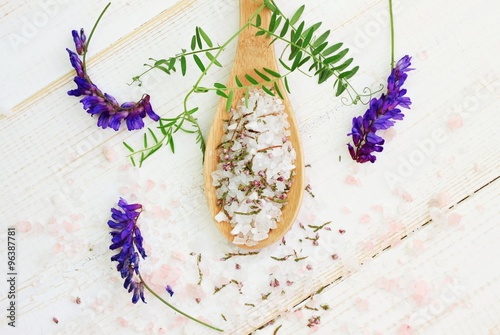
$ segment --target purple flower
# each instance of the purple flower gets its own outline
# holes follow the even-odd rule
[[[72,66],[76,72],[76,77],[74,78],[77,88],[67,92],[69,96],[84,97],[79,101],[83,104],[83,108],[92,116],[97,116],[98,120],[97,125],[103,129],[110,128],[118,131],[124,119],[128,130],[140,129],[144,127],[144,123],[143,119],[148,116],[155,121],[159,121],[159,117],[153,110],[150,101],[150,95],[144,95],[139,102],[125,102],[120,105],[115,98],[108,94],[103,92],[93,83],[88,75],[85,71],[85,66],[79,56],[86,52],[86,37],[82,28],[79,33],[75,30],[72,31],[73,38],[77,53],[66,48]]]
[[[80,34],[75,30],[72,31],[72,34],[73,38],[76,48],[78,55],[82,55],[85,50],[86,44],[86,36],[85,36],[83,28],[80,30]]]
[[[111,261],[118,261],[117,269],[120,273],[123,280],[124,279],[124,288],[133,293],[132,301],[134,304],[138,302],[139,298],[145,303],[144,292],[144,284],[140,278],[139,267],[140,256],[144,259],[147,257],[146,253],[143,247],[143,239],[141,233],[137,224],[137,220],[142,210],[141,204],[128,204],[124,199],[120,198],[118,205],[121,209],[111,208],[112,220],[108,220],[108,226],[114,230],[110,233],[112,236],[110,250],[119,250],[119,252],[111,257]]]
[[[369,108],[364,115],[353,118],[352,123],[352,130],[348,135],[352,136],[354,145],[347,144],[352,159],[360,163],[370,162],[375,163],[376,157],[372,154],[375,152],[381,152],[383,149],[384,139],[375,134],[378,130],[385,130],[394,125],[396,120],[402,120],[404,115],[398,107],[410,108],[411,102],[410,98],[405,96],[407,89],[401,89],[407,77],[407,72],[414,69],[408,68],[411,64],[411,58],[407,55],[399,60],[388,78],[387,92],[378,99],[374,98],[371,100]]]
[[[173,296],[174,292],[171,286],[169,285],[168,284],[165,288],[167,292],[170,296]]]

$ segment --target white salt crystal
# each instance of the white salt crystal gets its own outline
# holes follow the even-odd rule
[[[233,242],[237,244],[244,244],[251,246],[267,238],[270,230],[276,228],[281,218],[281,209],[284,204],[293,177],[294,163],[296,155],[292,145],[288,138],[290,134],[287,116],[284,112],[284,106],[281,100],[266,94],[263,90],[251,91],[248,97],[248,108],[244,103],[244,98],[240,102],[238,108],[230,110],[231,117],[229,123],[224,125],[224,134],[221,141],[224,145],[219,149],[219,162],[217,166],[217,170],[212,173],[212,184],[217,187],[216,196],[221,201],[224,210],[217,214],[216,220],[229,222],[233,228],[231,234],[235,236]]]

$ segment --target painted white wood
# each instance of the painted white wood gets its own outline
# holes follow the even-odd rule
[[[385,288],[369,286],[379,277],[407,269],[413,270],[402,286],[445,267],[475,289],[467,293],[474,310],[465,317],[460,306],[425,322],[422,327],[438,334],[460,318],[460,329],[497,331],[498,325],[487,315],[498,293],[498,272],[491,264],[496,246],[486,244],[500,236],[495,227],[495,206],[498,202],[498,183],[487,185],[498,176],[498,110],[500,106],[500,67],[492,55],[500,51],[495,26],[498,5],[485,1],[473,3],[460,1],[452,7],[427,0],[419,2],[396,1],[397,55],[412,54],[415,69],[406,84],[414,104],[404,120],[396,126],[376,164],[360,166],[351,162],[345,147],[352,117],[364,112],[365,106],[345,106],[333,93],[329,85],[319,86],[299,73],[291,79],[291,101],[301,129],[309,181],[315,197],[306,196],[296,224],[286,236],[286,245],[275,245],[251,256],[237,256],[221,262],[226,253],[239,251],[227,243],[212,224],[203,192],[201,153],[190,135],[178,135],[175,156],[163,148],[140,169],[130,167],[122,141],[140,147],[142,133],[98,129],[90,116],[86,115],[77,99],[65,95],[73,87],[72,72],[63,49],[71,44],[70,30],[83,25],[89,30],[96,14],[106,3],[61,4],[58,13],[21,53],[7,53],[2,64],[2,113],[0,117],[2,227],[18,226],[19,275],[18,280],[18,332],[47,334],[164,333],[208,334],[212,332],[180,317],[147,295],[148,304],[133,306],[110,259],[108,228],[109,210],[121,196],[146,206],[140,222],[149,257],[141,265],[141,272],[160,291],[169,283],[176,293],[168,300],[181,309],[225,329],[227,334],[247,334],[285,313],[285,324],[278,334],[304,333],[304,318],[286,312],[329,283],[336,282],[314,298],[314,302],[327,300],[333,311],[323,313],[321,331],[331,326],[358,335],[335,320],[337,313],[347,320],[356,312],[363,317],[355,326],[371,326],[374,319],[381,333],[397,333],[405,316],[420,313],[425,307],[408,306],[407,291],[402,291],[387,303]],[[188,46],[196,25],[201,26],[220,44],[238,28],[237,0],[148,2],[148,6],[116,1],[106,15],[92,43],[89,67],[96,84],[122,101],[138,99],[143,91],[151,94],[154,109],[164,117],[180,112],[183,97],[198,75],[192,66],[186,77],[148,76],[142,88],[126,85],[149,57],[167,57]],[[308,1],[304,15],[308,22],[324,21],[324,28],[333,30],[333,41],[346,41],[361,69],[353,84],[359,87],[384,83],[389,72],[389,40],[385,1],[318,2]],[[23,17],[31,18],[39,9],[37,5],[3,2],[0,41],[2,56]],[[425,222],[442,218],[437,206],[447,209],[479,190],[476,195],[463,201],[455,210],[463,216],[460,226],[443,230]],[[197,115],[206,134],[219,97],[201,94],[191,101],[202,108]],[[235,50],[233,43],[221,57],[224,67],[213,71],[205,78],[206,85],[227,80]],[[308,225],[321,225],[329,221],[331,230],[320,230],[318,246],[313,245],[314,232]],[[456,252],[489,246],[466,255],[463,270],[452,271],[461,264]],[[302,2],[279,2],[285,12],[292,13]],[[197,254],[202,254],[203,281],[198,285]],[[442,254],[441,263],[424,264],[428,257]],[[382,252],[409,233],[403,245]],[[30,55],[42,53],[36,62],[26,62]],[[369,311],[363,312],[364,301],[356,298],[369,299]],[[377,313],[378,303],[390,313]],[[230,283],[214,295],[214,287]],[[444,284],[431,291],[434,299]],[[437,281],[445,282],[445,275],[436,274]],[[12,331],[2,323],[0,333]],[[426,250],[418,254],[422,238]],[[2,307],[8,300],[2,293],[0,300]],[[377,262],[387,264],[387,269],[374,266]],[[483,243],[471,247],[474,237]],[[4,230],[0,244],[7,245]],[[424,265],[413,268],[414,259]],[[272,325],[262,332],[273,332]]]
[[[327,288],[288,313],[271,325],[254,334],[274,334],[276,329],[281,326],[276,334],[443,334],[498,334],[499,326],[500,273],[495,265],[500,248],[497,241],[500,231],[498,223],[500,193],[497,182],[444,214],[448,220],[435,220],[380,256],[364,264],[358,272]],[[320,317],[320,325],[307,327],[312,317]],[[325,311],[322,307],[327,305],[329,309]]]

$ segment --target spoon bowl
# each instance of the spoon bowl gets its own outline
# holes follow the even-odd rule
[[[242,248],[251,250],[260,249],[279,241],[292,225],[299,211],[303,196],[304,188],[304,167],[303,152],[299,132],[295,118],[283,84],[280,79],[278,86],[283,96],[284,111],[288,116],[290,134],[289,138],[296,152],[295,171],[293,182],[287,197],[287,203],[281,208],[282,216],[275,229],[270,230],[268,237],[252,246],[237,245]],[[261,70],[265,68],[279,72],[273,45],[270,38],[254,35],[259,30],[250,26],[242,31],[238,37],[238,44],[233,68],[226,86],[231,87],[237,87],[235,80],[236,74],[244,86],[250,84],[245,78],[245,74],[254,74],[254,69]],[[206,145],[204,168],[205,190],[211,215],[216,225],[221,232],[232,243],[235,235],[231,235],[232,225],[228,222],[219,222],[213,218],[221,211],[216,194],[216,190],[212,183],[212,172],[217,169],[218,159],[218,147],[224,134],[223,127],[223,121],[228,119],[228,113],[226,109],[226,99],[222,98],[219,102],[212,123]],[[244,26],[252,16],[262,5],[262,1],[250,0],[240,0],[240,27]],[[262,26],[267,28],[271,15],[270,10],[265,6],[260,13]],[[234,91],[233,107],[243,98],[245,93],[244,88]]]

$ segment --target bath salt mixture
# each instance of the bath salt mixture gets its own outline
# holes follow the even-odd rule
[[[228,119],[223,126],[224,134],[218,149],[219,162],[216,170],[212,174],[213,185],[216,189],[216,194],[221,211],[214,218],[219,222],[229,222],[233,228],[231,232],[234,237],[233,243],[251,246],[267,238],[271,229],[275,229],[281,218],[281,209],[287,202],[287,196],[293,181],[296,153],[289,139],[290,134],[289,125],[282,100],[267,94],[262,90],[255,90],[249,93],[247,106],[243,98],[238,104],[236,109],[231,109],[228,114]]]

